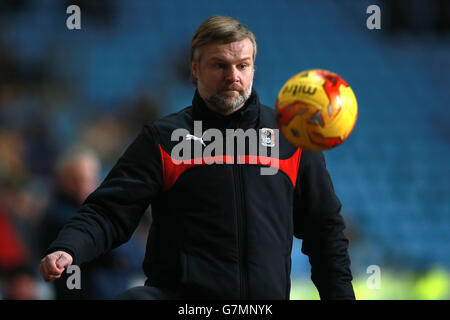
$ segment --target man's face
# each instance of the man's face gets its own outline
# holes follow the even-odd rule
[[[206,103],[209,108],[221,114],[226,115],[230,114],[242,107],[251,94],[254,72],[253,49],[252,43],[248,38],[240,41],[225,44],[219,43],[214,43],[208,44],[200,48],[200,60],[192,62],[191,66],[193,75],[197,80],[197,87],[200,95]]]

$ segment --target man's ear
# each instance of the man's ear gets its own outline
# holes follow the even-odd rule
[[[197,79],[198,75],[197,77],[197,72],[198,62],[194,61],[192,61],[191,64],[191,69],[192,77],[195,79]]]

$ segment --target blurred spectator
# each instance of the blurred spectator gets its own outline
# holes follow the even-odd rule
[[[54,140],[50,135],[48,128],[45,123],[45,120],[41,117],[30,123],[24,128],[23,133],[27,142],[26,147],[25,158],[28,166],[34,175],[44,176],[47,177],[51,175],[53,167],[56,150]]]
[[[36,278],[32,272],[28,271],[19,270],[15,270],[14,273],[9,275],[6,280],[3,289],[3,299],[8,300],[34,300],[38,299],[38,290]]]
[[[42,224],[41,230],[42,254],[56,237],[59,231],[68,219],[72,217],[88,195],[95,189],[99,182],[100,162],[95,153],[83,147],[74,147],[60,157],[56,164],[55,189]],[[70,275],[66,273],[59,279],[53,282],[55,299],[112,299],[119,293],[128,288],[130,284],[130,275],[138,269],[140,265],[136,266],[135,259],[129,256],[138,255],[140,260],[144,250],[137,244],[133,242],[127,247],[122,247],[100,257],[91,263],[81,266],[81,290],[69,290],[66,285],[67,279]]]
[[[24,161],[24,143],[22,135],[18,132],[10,130],[0,130],[0,179],[4,182],[12,183],[16,185],[22,184],[27,178],[29,174]]]
[[[4,211],[0,204],[0,278],[3,282],[3,287],[0,294],[5,299],[25,299],[29,300],[37,298],[37,292],[36,281],[33,272],[33,266],[34,262],[31,258],[31,253],[26,244],[22,236],[13,223],[10,216]]]
[[[29,253],[27,249],[20,236],[17,232],[4,211],[0,207],[0,270],[5,273],[11,270],[19,267],[26,263]]]
[[[24,143],[22,135],[18,131],[2,129],[0,133],[0,277],[3,282],[3,298],[8,299],[33,299],[37,297],[36,285],[33,267],[37,264],[35,246],[36,242],[36,224],[39,218],[42,205],[30,191],[25,188],[30,178],[30,173],[24,161]]]
[[[121,152],[127,137],[126,134],[126,130],[123,123],[111,116],[103,116],[94,119],[87,124],[80,134],[81,143],[96,152],[102,164],[106,167],[112,167],[112,166]]]

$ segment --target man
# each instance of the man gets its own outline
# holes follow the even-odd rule
[[[91,152],[86,149],[77,147],[71,149],[60,156],[55,167],[55,189],[46,211],[40,227],[40,236],[41,246],[45,251],[51,243],[57,236],[59,232],[64,225],[76,212],[76,211],[90,193],[95,190],[98,183],[100,164],[96,156]],[[92,262],[85,266],[84,270],[89,269],[89,270],[82,279],[83,283],[81,284],[82,290],[68,290],[66,283],[69,274],[63,273],[60,281],[54,282],[54,295],[56,300],[83,299],[89,297],[88,291],[89,287],[87,278],[91,273],[91,268]]]
[[[119,299],[289,299],[290,286],[291,254],[293,235],[303,240],[303,252],[308,255],[312,266],[312,278],[322,299],[354,299],[347,239],[343,236],[344,223],[340,213],[341,206],[334,192],[322,153],[312,152],[293,147],[281,135],[257,144],[257,150],[268,149],[268,157],[255,156],[251,142],[246,141],[244,154],[238,153],[239,148],[218,148],[208,157],[197,159],[186,149],[180,157],[174,150],[180,141],[172,139],[175,130],[184,129],[187,133],[183,141],[195,150],[205,151],[212,143],[205,138],[212,129],[230,137],[230,129],[253,130],[277,134],[274,110],[261,104],[252,86],[257,45],[253,33],[231,17],[215,16],[204,21],[194,34],[191,44],[191,67],[193,82],[198,86],[191,106],[147,125],[126,151],[98,189],[89,196],[77,215],[66,225],[47,251],[48,255],[41,261],[41,273],[46,281],[57,279],[66,267],[73,263],[80,264],[127,241],[132,234],[145,208],[151,203],[153,218],[143,268],[148,279],[145,286],[133,288],[121,295]],[[262,174],[263,159],[273,159],[279,170],[274,174]],[[193,134],[200,120],[204,134]],[[195,160],[184,162],[177,158]]]
[[[58,159],[55,172],[55,189],[40,228],[41,242],[42,248],[46,250],[67,221],[76,214],[77,210],[91,192],[94,191],[99,182],[100,162],[96,154],[88,149],[81,147],[72,147]],[[77,290],[69,290],[66,283],[71,274],[63,273],[60,280],[54,283],[55,300],[104,299],[113,299],[121,292],[127,289],[130,281],[129,274],[134,271],[134,266],[130,266],[130,262],[136,259],[128,259],[132,253],[128,246],[122,246],[120,251],[108,252],[91,262],[84,265],[80,284],[81,288]]]

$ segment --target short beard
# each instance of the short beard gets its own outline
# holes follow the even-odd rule
[[[219,94],[216,94],[206,99],[206,102],[213,106],[216,110],[222,114],[227,115],[231,114],[235,111],[240,107],[244,105],[251,95],[252,87],[250,86],[248,90],[242,93],[240,91],[238,97],[234,99],[230,97],[225,97]]]

